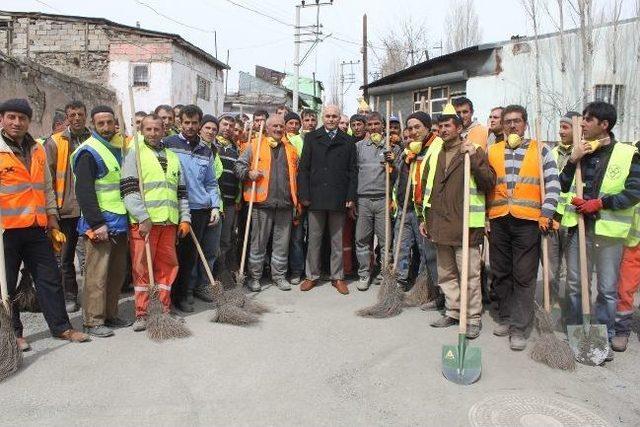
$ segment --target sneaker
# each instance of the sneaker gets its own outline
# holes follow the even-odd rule
[[[477,338],[480,334],[482,328],[482,324],[468,324],[467,326],[466,337],[469,339],[473,339]]]
[[[247,285],[252,292],[260,292],[261,290],[261,285],[259,280],[257,279],[250,279]]]
[[[176,308],[180,311],[186,313],[190,313],[194,312],[194,306],[190,304],[188,304],[186,300],[182,300],[175,303],[175,308]]]
[[[292,289],[290,283],[284,278],[280,278],[274,280],[275,285],[282,291],[288,291]]]
[[[434,321],[430,323],[430,326],[436,328],[443,328],[453,326],[457,324],[458,324],[458,320],[445,315]]]
[[[369,289],[370,285],[370,278],[368,277],[360,277],[357,284],[357,289],[361,291],[365,291]]]
[[[605,359],[605,362],[610,362],[614,360],[614,352],[611,346],[610,345],[608,352],[608,353]]]
[[[140,332],[146,330],[147,324],[147,320],[146,316],[139,316],[141,317],[137,317],[132,327],[134,332]]]
[[[621,335],[617,335],[612,338],[611,343],[611,349],[616,352],[625,352],[628,344],[629,338],[628,336]]]
[[[302,281],[302,275],[299,275],[295,274],[293,275],[292,275],[289,281],[290,284],[295,286],[299,285]]]
[[[104,338],[109,337],[114,335],[114,333],[112,329],[104,325],[100,325],[96,326],[88,327],[85,326],[83,331],[89,335],[100,338]]]
[[[131,326],[134,323],[131,321],[122,319],[122,318],[117,317],[113,319],[109,319],[105,320],[105,326],[106,326],[112,329],[126,328]]]
[[[523,335],[517,334],[512,334],[510,337],[510,346],[511,350],[516,351],[521,351],[525,349],[527,344],[527,340],[526,339]]]
[[[493,333],[494,335],[500,337],[504,337],[509,335],[510,329],[510,325],[508,324],[499,324],[494,328]]]
[[[206,302],[210,303],[214,301],[214,295],[213,297],[212,287],[208,284],[203,284],[195,288],[193,293],[195,297],[205,302]]]
[[[65,303],[66,312],[69,313],[74,313],[78,311],[79,310],[79,306],[76,301],[77,300],[66,300]]]

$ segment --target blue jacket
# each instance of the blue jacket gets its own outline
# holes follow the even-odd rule
[[[221,204],[217,182],[213,165],[214,156],[212,150],[208,147],[198,138],[198,143],[195,145],[191,145],[182,134],[165,137],[163,141],[166,147],[178,155],[180,161],[186,184],[190,209],[197,209],[220,208]]]

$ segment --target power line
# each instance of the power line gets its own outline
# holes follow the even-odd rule
[[[183,26],[190,29],[206,33],[215,34],[215,31],[193,26],[182,22],[160,12],[148,4],[139,0],[133,0],[138,4],[147,8],[154,12],[155,14],[164,18],[179,25]]]
[[[294,27],[295,26],[291,24],[281,20],[280,19],[264,13],[258,10],[254,9],[242,4],[236,2],[232,0],[225,0],[229,3],[236,6],[241,8],[252,12],[267,18],[283,25],[290,27]]]
[[[234,47],[229,48],[229,50],[240,50],[258,48],[266,46],[280,43],[286,40],[289,40],[289,36],[282,38],[268,42],[263,43],[259,44],[246,46]]]

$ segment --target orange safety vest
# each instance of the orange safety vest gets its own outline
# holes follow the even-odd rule
[[[68,139],[63,136],[64,132],[60,132],[52,135],[51,137],[55,144],[57,149],[56,171],[54,179],[54,190],[56,194],[56,201],[58,209],[62,207],[64,195],[66,179],[66,175],[70,157],[69,148],[70,144]]]
[[[493,190],[488,196],[488,215],[491,220],[509,214],[517,218],[537,221],[541,215],[541,200],[539,166],[537,147],[537,141],[531,140],[522,162],[514,190],[507,190],[505,166],[505,141],[490,145],[488,157],[490,164],[496,172],[496,184]]]
[[[0,152],[0,206],[3,228],[8,229],[27,228],[36,225],[42,227],[47,226],[45,187],[45,168],[48,167],[44,148],[39,143],[32,148],[31,171],[27,170],[23,162],[11,152]]]
[[[256,194],[254,202],[258,203],[266,201],[268,196],[269,182],[271,166],[271,148],[264,137],[261,145],[258,157],[258,162],[257,169],[263,172],[263,176],[256,181]],[[297,173],[298,157],[295,148],[291,143],[283,143],[287,159],[290,189],[292,199],[294,206],[297,206]],[[244,201],[251,201],[251,194],[252,182],[248,180],[244,182]],[[255,161],[257,153],[257,142],[252,142],[251,146],[252,154],[251,158],[253,163]]]

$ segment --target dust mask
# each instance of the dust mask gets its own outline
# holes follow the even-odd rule
[[[522,138],[517,134],[513,133],[508,135],[506,143],[511,149],[515,149],[521,145],[522,141]]]
[[[408,144],[409,151],[417,155],[418,154],[419,154],[422,149],[422,141],[413,141]]]

